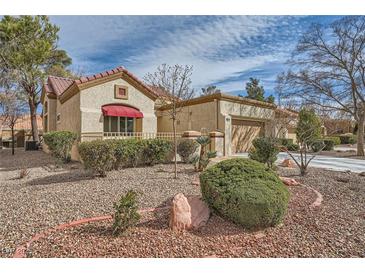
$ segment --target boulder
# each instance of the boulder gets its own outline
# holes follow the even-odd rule
[[[187,199],[182,193],[176,194],[172,201],[170,219],[170,226],[173,230],[180,231],[186,230],[191,228],[192,224],[191,223],[191,208]]]
[[[210,216],[210,211],[207,205],[203,202],[199,196],[193,196],[185,197],[183,193],[179,193],[173,198],[171,207],[170,222],[170,228],[176,231],[180,231],[192,229],[197,229],[205,225],[208,220]]]
[[[295,180],[295,179],[287,177],[280,177],[280,178],[284,184],[288,186],[293,186],[301,184]]]
[[[289,168],[293,168],[295,167],[295,163],[290,159],[284,159],[282,163],[281,162],[281,166]]]
[[[197,229],[205,225],[209,219],[210,215],[210,210],[206,203],[202,200],[200,196],[188,196],[188,201],[191,208],[191,221],[192,229]]]

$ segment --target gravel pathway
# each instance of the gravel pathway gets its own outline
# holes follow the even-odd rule
[[[69,164],[62,168],[55,169],[53,161],[50,156],[40,151],[33,151],[16,150],[16,156],[12,157],[9,150],[0,150],[0,257],[10,257],[14,252],[16,246],[27,240],[34,234],[55,225],[83,218],[112,213],[112,204],[122,194],[131,189],[141,192],[140,201],[140,207],[154,207],[162,204],[179,192],[190,194],[199,194],[199,187],[190,183],[198,177],[190,165],[179,165],[179,180],[173,179],[173,165],[159,165],[152,167],[136,168],[110,172],[106,178],[92,178],[89,173],[83,170],[80,164],[76,163]],[[19,169],[23,167],[28,167],[30,172],[27,178],[19,179]]]

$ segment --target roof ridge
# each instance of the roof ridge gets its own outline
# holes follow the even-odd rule
[[[71,78],[58,76],[50,75],[47,77],[57,78],[67,80],[73,81],[76,80]]]

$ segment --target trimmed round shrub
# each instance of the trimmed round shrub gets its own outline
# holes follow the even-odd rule
[[[79,153],[84,165],[86,169],[90,169],[95,173],[103,177],[106,177],[106,172],[112,170],[115,165],[115,142],[99,140],[95,140],[88,142],[83,142],[79,144]]]
[[[177,150],[177,152],[181,158],[181,160],[185,163],[189,163],[192,159],[193,156],[197,149],[199,145],[198,144],[195,140],[189,139],[180,139],[178,143]]]
[[[282,221],[288,206],[289,197],[289,193],[286,187],[275,172],[267,168],[262,164],[253,160],[238,158],[223,161],[205,170],[200,176],[200,183],[202,195],[204,199],[213,210],[224,217],[247,228],[262,228],[277,225]]]
[[[60,160],[65,163],[69,162],[71,159],[71,153],[72,146],[77,138],[77,136],[75,133],[68,131],[50,131],[52,132],[45,133],[43,137],[45,143],[48,147],[51,152],[52,155],[59,160]]]

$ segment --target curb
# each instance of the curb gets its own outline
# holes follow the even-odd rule
[[[105,216],[100,216],[80,219],[68,223],[64,223],[51,228],[37,234],[33,235],[31,239],[25,243],[21,245],[17,246],[13,256],[13,258],[26,258],[26,252],[32,243],[39,240],[43,238],[49,234],[56,231],[74,227],[82,224],[100,221],[108,220],[112,219],[112,215],[103,215]],[[166,206],[167,207],[146,208],[138,210],[139,213],[152,212],[165,209],[166,209],[170,208]]]

